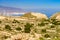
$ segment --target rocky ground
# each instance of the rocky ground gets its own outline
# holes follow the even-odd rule
[[[0,40],[60,40],[60,21],[56,21],[55,19],[49,20],[51,19],[45,19],[41,20],[35,19],[33,21],[33,19],[19,20],[13,18],[7,17],[8,18],[0,19]]]
[[[22,17],[24,18],[18,17],[7,17],[1,16],[0,19],[0,40],[60,40],[60,21],[56,19],[38,19],[34,18],[36,19],[32,18],[28,18]]]

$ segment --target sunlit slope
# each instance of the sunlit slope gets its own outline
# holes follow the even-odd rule
[[[42,14],[42,13],[34,13],[34,12],[31,13],[31,12],[25,14],[22,17],[19,16],[19,17],[15,16],[12,17],[12,16],[0,16],[0,40],[60,40],[60,21],[52,20],[50,21],[50,19],[48,19],[48,17],[45,14]],[[44,20],[44,17],[46,20]],[[43,20],[40,20],[40,19],[43,19]],[[51,18],[53,19],[54,17]],[[34,19],[32,19],[33,17]],[[37,20],[35,20],[37,18]],[[54,16],[54,15],[53,15]],[[57,15],[58,16],[58,15]],[[30,19],[29,18],[30,18]],[[52,36],[51,36],[52,35]]]
[[[32,18],[43,19],[48,19],[48,18],[45,14],[34,12],[27,12],[29,13],[25,13],[22,17]]]
[[[60,12],[58,12],[54,14],[49,18],[51,19],[55,19],[60,20]]]

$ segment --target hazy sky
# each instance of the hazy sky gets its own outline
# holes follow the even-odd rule
[[[33,9],[46,8],[60,8],[60,0],[0,0],[0,5],[4,6],[13,7],[26,9]]]

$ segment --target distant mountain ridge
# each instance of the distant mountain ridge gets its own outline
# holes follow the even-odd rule
[[[24,10],[20,8],[8,7],[4,6],[0,6],[0,15],[4,15],[9,14],[9,15],[14,13],[15,12],[19,13],[26,12]]]
[[[9,15],[7,14],[12,15],[13,13],[13,17],[14,16],[18,15],[16,16],[22,16],[19,14],[22,14],[26,12],[37,12],[46,14],[48,17],[53,16],[51,15],[57,12],[60,12],[60,9],[53,9],[47,8],[49,9],[44,8],[43,10],[43,8],[37,9],[24,9],[12,7],[0,6],[0,15],[7,15],[5,14]],[[14,14],[15,13],[17,14]]]
[[[20,8],[8,7],[4,6],[0,6],[0,10],[4,10],[13,11],[19,12],[23,12],[24,10]]]

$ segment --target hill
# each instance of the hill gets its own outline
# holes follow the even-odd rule
[[[60,20],[60,12],[58,12],[54,14],[49,18],[51,19],[55,19]]]
[[[34,12],[27,12],[29,13],[24,13],[26,14],[22,15],[22,17],[33,18],[44,19],[48,19],[48,18],[45,14]]]

